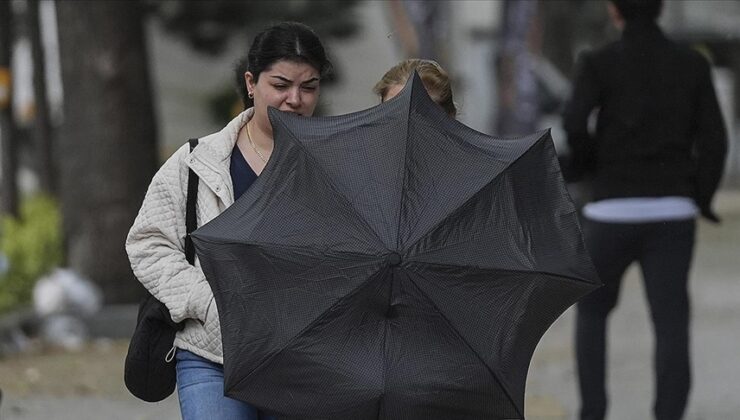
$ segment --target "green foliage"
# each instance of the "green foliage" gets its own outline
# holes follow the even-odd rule
[[[18,219],[6,215],[1,221],[0,228],[0,251],[7,257],[9,264],[9,270],[0,277],[0,314],[16,307],[30,302],[32,290],[36,280],[61,264],[63,255],[61,225],[61,216],[56,200],[40,194],[24,199],[21,205]]]

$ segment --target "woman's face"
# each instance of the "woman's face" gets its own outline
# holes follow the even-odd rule
[[[320,82],[318,70],[309,64],[302,62],[280,60],[260,73],[259,78],[256,82],[254,76],[251,72],[245,72],[245,80],[247,84],[248,91],[254,94],[254,103],[256,123],[268,131],[271,127],[267,115],[267,107],[271,106],[282,111],[293,112],[303,116],[311,116],[315,109],[319,98]]]

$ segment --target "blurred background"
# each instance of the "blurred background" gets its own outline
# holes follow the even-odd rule
[[[449,71],[461,122],[488,134],[515,136],[550,127],[559,155],[568,155],[559,115],[570,88],[577,54],[616,39],[620,35],[609,23],[604,0],[279,0],[265,1],[119,0],[0,0],[0,418],[176,418],[176,396],[157,405],[142,404],[126,394],[120,374],[127,343],[135,321],[136,303],[145,293],[130,270],[123,244],[150,180],[160,163],[189,138],[216,132],[241,109],[232,68],[247,51],[253,34],[277,20],[299,20],[313,27],[324,41],[336,71],[322,83],[320,115],[343,114],[371,107],[380,101],[370,90],[390,66],[407,57],[432,58]],[[725,221],[719,228],[701,224],[693,282],[696,377],[689,418],[734,418],[740,410],[734,378],[740,374],[732,348],[739,348],[740,294],[737,284],[740,224],[740,153],[736,140],[740,118],[740,0],[666,0],[659,24],[675,40],[703,53],[712,64],[714,80],[729,134],[729,150],[718,208]],[[650,373],[651,336],[637,271],[631,270],[611,335],[629,337],[610,354],[610,364],[627,367],[615,372],[616,419],[643,418],[648,414],[652,388]],[[527,418],[573,419],[576,408],[569,311],[552,327],[538,347],[528,381]]]

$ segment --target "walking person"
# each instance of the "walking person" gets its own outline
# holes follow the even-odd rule
[[[688,277],[695,241],[695,218],[700,215],[711,221],[719,222],[712,208],[712,200],[722,175],[726,149],[726,133],[711,78],[710,66],[702,55],[676,44],[665,36],[656,22],[662,7],[662,0],[611,0],[607,5],[612,21],[622,32],[620,40],[581,56],[572,96],[564,111],[564,127],[568,135],[573,173],[593,181],[592,200],[583,207],[586,246],[604,286],[582,299],[577,306],[576,343],[577,369],[581,401],[580,418],[584,420],[604,419],[607,411],[606,370],[606,327],[609,314],[616,305],[623,273],[632,262],[638,262],[641,268],[655,336],[654,370],[656,384],[653,413],[657,420],[676,420],[682,418],[687,404],[691,381],[689,345],[690,301],[688,294]],[[588,121],[593,110],[598,110],[595,134],[589,134]]]
[[[168,159],[154,177],[125,244],[133,271],[144,286],[169,309],[173,321],[186,323],[175,337],[177,388],[183,419],[255,420],[272,418],[249,404],[224,397],[223,358],[221,334],[218,314],[212,291],[198,263],[194,267],[188,263],[184,249],[186,202],[188,171],[192,169],[199,179],[196,209],[198,226],[203,225],[221,213],[243,194],[258,177],[270,159],[273,148],[273,133],[267,112],[268,106],[310,117],[318,104],[321,80],[332,69],[321,41],[309,27],[299,23],[285,22],[265,29],[256,36],[246,58],[236,68],[237,85],[247,108],[218,132],[199,139],[199,144],[191,153],[187,143]]]

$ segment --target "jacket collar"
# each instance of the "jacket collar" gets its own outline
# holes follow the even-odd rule
[[[227,207],[233,203],[233,185],[230,172],[230,158],[236,143],[240,129],[252,118],[254,112],[253,108],[249,108],[238,115],[233,119],[220,131],[200,139],[198,145],[186,160],[187,166],[195,172],[198,176],[223,202]]]
[[[634,19],[636,20],[631,20],[626,23],[623,33],[623,40],[641,42],[643,41],[653,39],[664,39],[665,37],[661,29],[655,21],[647,19]]]
[[[229,160],[232,152],[237,140],[239,132],[244,125],[252,118],[254,112],[254,108],[249,108],[238,115],[227,124],[223,129],[218,132],[203,138],[202,142],[205,147],[201,148],[200,145],[192,152],[197,156],[207,160],[212,160],[214,164],[222,164],[222,162]]]

